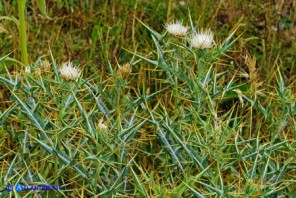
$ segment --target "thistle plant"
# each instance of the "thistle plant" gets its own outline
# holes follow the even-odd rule
[[[159,98],[156,106],[149,102],[145,104],[150,116],[149,122],[155,127],[155,134],[164,151],[163,159],[165,164],[174,164],[175,170],[164,165],[163,169],[168,171],[172,175],[177,175],[170,184],[172,188],[164,190],[158,195],[164,196],[167,191],[177,196],[195,196],[199,197],[216,196],[235,196],[240,193],[246,196],[254,196],[291,195],[293,188],[283,175],[288,175],[289,167],[273,169],[270,160],[275,164],[282,163],[275,157],[283,150],[293,152],[293,142],[289,141],[282,135],[279,141],[279,133],[275,136],[272,130],[266,133],[267,137],[260,136],[260,132],[254,128],[254,122],[248,124],[248,120],[253,119],[252,114],[256,111],[257,116],[266,120],[266,124],[273,125],[273,118],[269,112],[277,110],[262,106],[259,97],[253,98],[254,84],[258,89],[254,63],[249,75],[253,81],[249,90],[246,85],[238,83],[239,75],[229,76],[230,72],[224,71],[220,72],[218,67],[223,56],[234,44],[239,37],[233,38],[239,24],[221,44],[215,44],[213,32],[207,31],[196,32],[196,28],[189,17],[191,32],[187,32],[185,39],[174,37],[169,39],[170,35],[177,36],[182,35],[175,26],[181,26],[180,22],[176,24],[170,23],[164,27],[170,34],[161,34],[144,24],[151,35],[155,46],[154,57],[141,55],[137,53],[132,53],[140,59],[155,67],[148,70],[164,72],[166,74],[162,81],[162,86],[166,87],[166,97]],[[289,120],[281,121],[279,131],[284,132],[283,127],[292,133],[295,122],[292,118],[295,113],[295,102],[290,107]],[[243,188],[235,187],[235,182],[244,182]],[[230,101],[233,106],[225,109],[224,105]],[[238,104],[245,102],[250,105],[240,108]],[[284,157],[280,158],[292,166],[291,161]],[[281,87],[285,87],[282,78],[279,73]],[[259,146],[259,142],[264,140],[268,138],[264,145]],[[264,178],[264,185],[260,186],[260,178]],[[273,178],[279,178],[278,183],[272,183]],[[245,181],[238,180],[244,174]],[[263,94],[261,89],[261,97],[268,93]],[[290,97],[289,101],[295,100]],[[163,186],[167,182],[163,181]]]
[[[163,31],[159,32],[140,21],[151,35],[154,48],[144,54],[139,51],[131,52],[131,60],[114,65],[109,61],[105,61],[109,73],[102,78],[96,73],[90,76],[82,75],[82,71],[71,62],[59,65],[51,53],[51,62],[40,58],[30,66],[30,72],[26,75],[7,73],[0,77],[0,83],[9,94],[8,106],[0,110],[0,139],[5,139],[1,143],[1,185],[0,196],[31,196],[33,192],[6,192],[5,185],[21,183],[25,185],[52,184],[61,186],[60,191],[38,192],[41,197],[53,197],[57,195],[63,197],[229,197],[253,197],[294,196],[295,188],[293,181],[295,174],[295,165],[294,161],[295,143],[291,137],[295,137],[295,95],[290,87],[285,85],[281,72],[277,71],[275,86],[271,88],[272,92],[265,91],[257,74],[256,61],[250,55],[246,55],[246,65],[250,69],[241,77],[244,70],[237,65],[234,72],[221,68],[228,53],[240,37],[236,32],[241,25],[237,24],[222,43],[216,35],[216,31],[197,31],[204,28],[194,24],[190,16],[187,27],[178,22],[164,25]]]

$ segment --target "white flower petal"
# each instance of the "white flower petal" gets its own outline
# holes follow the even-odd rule
[[[73,80],[78,78],[80,74],[80,71],[82,71],[78,68],[73,66],[72,62],[67,62],[66,64],[65,62],[59,70],[61,74],[62,78],[64,78],[66,80]]]
[[[29,73],[27,74],[31,73],[31,69],[30,66],[26,66],[28,67],[25,67],[25,73]]]
[[[170,23],[165,25],[166,30],[171,34],[177,36],[182,36],[186,34],[188,29],[187,27],[183,26],[181,22],[178,22],[174,23]]]
[[[203,32],[195,33],[191,39],[191,43],[192,47],[202,49],[210,48],[213,47],[214,40],[213,39],[214,36],[212,32],[210,31],[205,31],[207,32]]]

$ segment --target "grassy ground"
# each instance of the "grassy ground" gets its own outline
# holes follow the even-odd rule
[[[296,133],[295,115],[296,37],[296,4],[293,0],[270,1],[216,0],[188,1],[145,1],[98,1],[92,0],[48,1],[42,10],[42,1],[29,1],[26,6],[27,43],[31,73],[26,73],[22,63],[19,39],[17,0],[0,1],[0,189],[0,197],[222,197],[296,197],[296,187],[295,139]],[[164,23],[179,20],[192,29],[212,29],[216,47],[206,50],[193,50],[185,39],[166,34]],[[7,192],[6,184],[32,185],[61,185],[60,191],[37,191]],[[82,69],[81,77],[74,81],[63,80],[58,68],[69,59]],[[46,66],[48,60],[51,67]]]

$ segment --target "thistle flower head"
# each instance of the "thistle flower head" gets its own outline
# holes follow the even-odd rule
[[[104,131],[109,129],[108,128],[103,122],[103,119],[101,119],[98,125],[98,127],[99,129]]]
[[[41,69],[39,67],[35,69],[35,75],[37,76],[41,76]]]
[[[129,76],[131,72],[131,68],[129,63],[127,63],[122,66],[119,65],[119,69],[116,74],[117,74],[117,76],[123,77],[127,77]]]
[[[44,60],[44,62],[43,60],[41,64],[44,71],[50,71],[51,65],[48,60]]]
[[[81,71],[78,67],[73,66],[72,62],[69,61],[69,62],[64,63],[60,69],[59,70],[62,77],[63,78],[66,80],[74,80],[78,78],[80,74],[80,70]]]
[[[213,34],[210,30],[206,31],[201,31],[197,33],[194,34],[191,39],[191,43],[192,47],[202,49],[210,48],[213,47],[214,40],[213,39],[214,35]]]
[[[30,65],[29,65],[25,67],[25,73],[29,74],[30,72],[31,74],[31,70]]]
[[[188,29],[187,27],[183,26],[181,22],[177,21],[177,22],[174,23],[174,22],[169,23],[165,25],[166,30],[171,34],[177,36],[182,36],[186,34]]]

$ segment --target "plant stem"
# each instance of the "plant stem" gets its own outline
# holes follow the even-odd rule
[[[26,0],[18,0],[18,4],[19,20],[19,29],[20,39],[21,57],[22,62],[26,67],[29,63],[27,49],[27,44],[26,27],[25,14]]]

